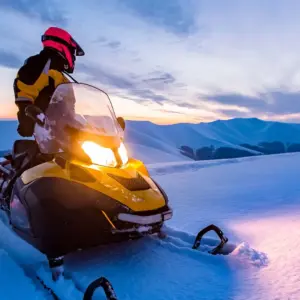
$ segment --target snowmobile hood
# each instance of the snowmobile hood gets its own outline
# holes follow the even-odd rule
[[[67,161],[62,161],[58,159],[51,162],[44,163],[26,171],[22,174],[21,179],[25,185],[42,178],[48,178],[46,177],[58,178],[78,183],[82,185],[107,196],[136,212],[147,211],[158,209],[166,205],[166,199],[157,186],[148,175],[148,173],[142,162],[132,159],[122,168],[116,168],[104,167],[93,165],[87,165],[77,160]],[[56,201],[65,201],[58,199]]]

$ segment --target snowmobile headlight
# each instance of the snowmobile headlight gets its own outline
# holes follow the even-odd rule
[[[122,164],[125,165],[128,161],[128,155],[127,150],[124,144],[122,142],[119,148],[118,147],[118,152],[120,157],[122,161]]]
[[[107,148],[103,147],[96,143],[91,141],[84,141],[81,146],[84,151],[90,158],[92,162],[93,163],[99,165],[111,167],[116,167],[117,163],[115,156],[113,152],[110,148]]]
[[[91,141],[84,141],[81,146],[84,151],[89,157],[94,164],[105,166],[114,167],[117,165],[116,157],[111,149],[103,147],[96,143]],[[122,142],[120,146],[118,149],[118,153],[122,162],[123,166],[124,165],[128,162],[128,156],[127,151],[125,146]]]

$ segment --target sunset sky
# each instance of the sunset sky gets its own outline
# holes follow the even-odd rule
[[[16,113],[12,86],[17,70],[28,56],[38,53],[41,48],[41,36],[48,26],[59,26],[68,30],[85,50],[86,56],[77,58],[77,68],[73,77],[104,89],[110,96],[117,113],[128,119],[150,120],[158,123],[199,122],[238,117],[256,117],[264,119],[299,122],[300,118],[300,26],[299,18],[300,1],[258,0],[205,0],[71,0],[1,0],[0,5],[0,118],[13,118]]]

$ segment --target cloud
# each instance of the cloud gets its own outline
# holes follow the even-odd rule
[[[12,53],[4,51],[1,48],[0,50],[0,65],[4,66],[5,67],[15,68],[19,67],[23,63],[20,59],[19,57]]]
[[[143,80],[144,83],[152,85],[150,84],[158,85],[156,84],[162,85],[171,84],[175,82],[176,81],[173,75],[169,73],[165,72],[154,72],[150,74],[149,73],[149,78]]]
[[[111,41],[106,45],[109,46],[111,48],[115,49],[120,47],[121,43],[118,41]]]
[[[49,22],[54,23],[60,26],[66,26],[67,21],[60,9],[60,1],[54,0],[49,1],[45,0],[34,1],[30,0],[16,0],[12,1],[8,0],[2,0],[0,3],[0,9],[11,9],[21,13],[25,14],[29,17],[35,18],[39,18],[45,21]]]
[[[187,34],[193,31],[195,24],[195,18],[191,5],[195,1],[186,0],[182,1],[178,0],[166,0],[162,1],[158,0],[145,0],[141,1],[137,0],[128,0],[126,1],[120,1],[120,4],[127,7],[135,14],[139,17],[153,24],[158,24],[173,32],[177,34]]]
[[[121,45],[120,41],[109,40],[106,38],[102,36],[98,37],[94,42],[95,43],[101,44],[101,46],[106,47],[113,48],[111,49],[116,49],[120,47]]]
[[[229,110],[219,109],[218,112],[222,114],[228,118],[247,118],[249,117],[249,113],[241,111],[234,110],[228,109]]]
[[[112,72],[110,72],[103,67],[97,66],[98,67],[89,66],[85,64],[80,63],[79,62],[78,67],[82,72],[86,73],[93,78],[93,80],[98,82],[104,85],[117,88],[120,89],[124,89],[126,90],[134,88],[134,82],[130,78],[119,75]]]
[[[140,105],[135,114],[139,113],[145,117],[154,116],[161,106],[171,105],[173,111],[200,119],[240,116],[257,116],[274,117],[282,115],[287,117],[300,111],[297,102],[300,84],[300,42],[298,35],[300,27],[297,13],[300,8],[300,1],[275,1],[267,0],[263,2],[256,0],[244,2],[215,0],[211,2],[202,0],[147,0],[143,1],[131,0],[124,1],[118,0],[87,1],[71,0],[18,0],[14,1],[4,0],[0,4],[0,65],[17,68],[28,56],[37,53],[41,48],[40,36],[49,25],[62,26],[71,32],[86,52],[86,56],[77,58],[77,68],[74,74],[108,90],[112,96],[123,97],[120,108],[122,111],[126,103],[144,105],[145,111]],[[170,110],[164,107],[165,115]],[[147,109],[152,109],[152,113],[147,113]]]
[[[149,90],[131,89],[130,92],[134,95],[139,96],[139,100],[147,100],[154,101],[158,103],[166,101],[169,99],[164,96],[156,94],[150,90]]]
[[[141,80],[137,77],[131,76],[129,75],[126,77],[111,73],[110,72],[99,67],[95,68],[84,65],[80,65],[80,69],[84,72],[92,76],[93,80],[99,82],[101,86],[105,86],[109,88],[113,88],[117,95],[127,98],[131,99],[138,102],[147,102],[151,101],[159,103],[165,101],[169,99],[162,95],[156,93],[150,89],[145,88],[141,83],[146,80]],[[166,78],[155,78],[155,80],[163,80]],[[150,80],[154,80],[151,77]]]
[[[205,98],[209,101],[211,101],[214,103],[220,103],[224,105],[235,105],[249,109],[253,115],[262,114],[274,115],[285,114],[291,114],[300,111],[300,92],[293,92],[274,91],[276,92],[269,91],[271,92],[261,94],[257,97],[249,97],[241,95],[231,94],[233,95],[221,95]],[[234,115],[232,111],[231,115]]]

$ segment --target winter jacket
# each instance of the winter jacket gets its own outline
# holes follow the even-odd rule
[[[34,121],[25,115],[25,109],[28,104],[34,104],[40,108],[44,113],[48,105],[52,95],[56,87],[60,84],[70,82],[62,73],[63,67],[63,62],[61,57],[57,53],[50,49],[44,49],[38,54],[28,58],[18,72],[13,85],[15,97],[15,103],[18,107],[19,110],[17,114],[18,120],[19,122],[18,131],[21,136],[28,137],[33,135],[34,127]]]

